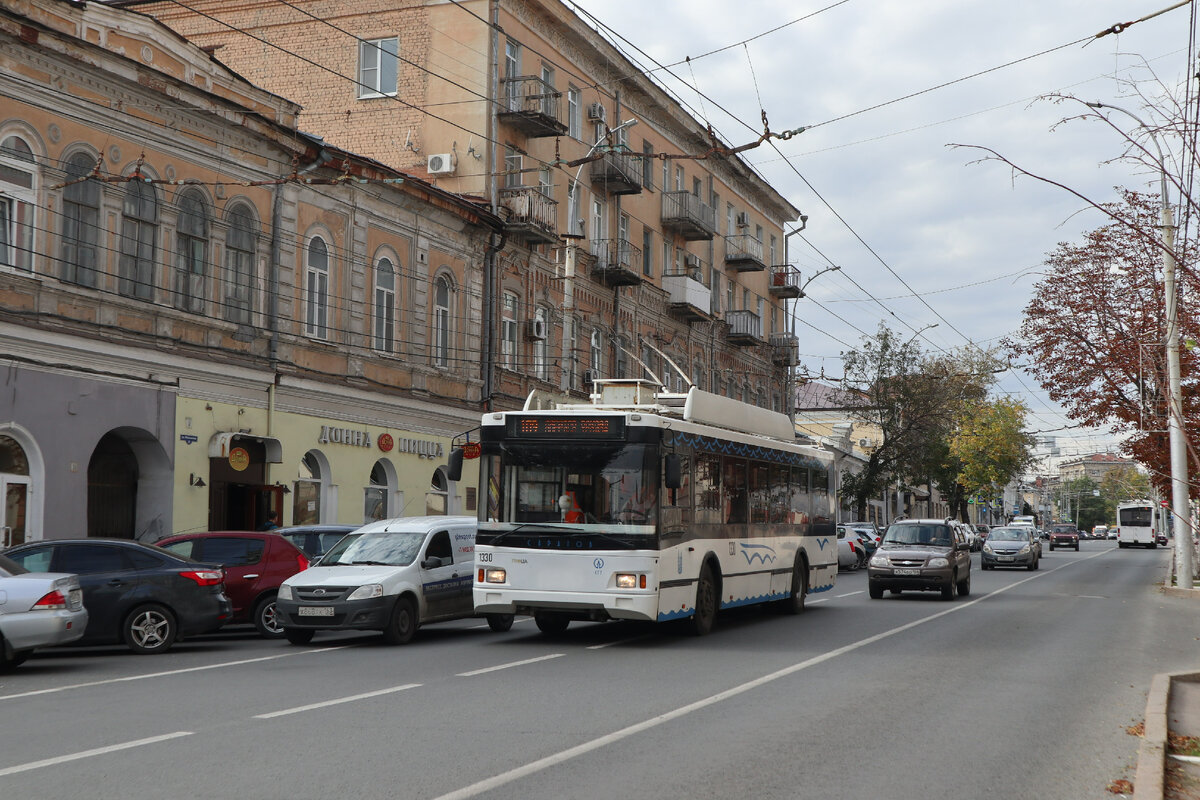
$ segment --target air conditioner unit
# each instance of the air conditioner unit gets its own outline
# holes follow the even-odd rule
[[[427,163],[427,169],[430,175],[443,175],[454,174],[456,167],[454,157],[452,153],[429,155]]]
[[[607,117],[606,107],[601,103],[597,102],[589,104],[587,111],[587,117],[589,121],[604,122]]]
[[[858,440],[859,446],[863,448],[869,448],[874,446],[873,439],[869,438],[862,438]]]
[[[736,216],[736,225],[739,227],[749,227],[749,218],[748,213],[744,212],[739,212]]]
[[[537,341],[543,341],[547,339],[548,332],[546,320],[541,318],[534,318],[526,321],[526,326],[525,335],[528,340]]]

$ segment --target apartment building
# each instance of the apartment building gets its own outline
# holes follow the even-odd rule
[[[1,1],[0,8],[0,362],[3,368],[0,418],[0,546],[47,537],[106,535],[152,540],[186,530],[253,528],[275,510],[283,522],[361,522],[389,515],[472,511],[475,488],[452,485],[441,470],[453,436],[477,424],[484,389],[479,370],[484,253],[505,225],[483,205],[300,131],[298,104],[248,82],[216,58],[151,18],[109,5],[49,0]]]
[[[478,198],[504,220],[504,230],[484,256],[481,370],[485,406],[514,407],[532,390],[582,394],[595,377],[646,377],[647,371],[674,388],[687,383],[782,411],[786,409],[790,368],[797,361],[798,343],[787,327],[787,299],[800,296],[799,274],[785,262],[784,226],[800,212],[746,164],[712,136],[676,100],[559,0],[361,0],[351,2],[196,0],[185,5],[152,0],[126,0],[121,7],[154,17],[213,54],[250,82],[298,102],[299,128],[317,133],[330,143],[427,179],[440,189]]]

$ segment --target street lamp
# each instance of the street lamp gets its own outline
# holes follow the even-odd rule
[[[1193,571],[1192,550],[1188,509],[1189,503],[1186,448],[1182,426],[1182,405],[1176,276],[1176,264],[1174,256],[1174,226],[1167,188],[1166,164],[1160,144],[1152,129],[1136,115],[1126,109],[1099,102],[1089,102],[1085,104],[1095,109],[1106,108],[1122,112],[1136,121],[1146,132],[1158,152],[1160,172],[1161,220],[1163,255],[1164,287],[1167,317],[1166,348],[1168,372],[1168,425],[1172,498],[1176,555],[1176,575],[1186,576],[1186,588],[1191,588]]]
[[[563,237],[567,242],[564,263],[564,295],[563,299],[564,327],[562,363],[569,365],[571,370],[570,377],[563,375],[559,388],[565,390],[572,390],[575,372],[575,355],[571,349],[570,333],[574,320],[573,286],[576,266],[577,240],[583,238],[582,221],[580,217],[580,205],[579,180],[582,170],[596,150],[606,143],[611,141],[614,134],[638,124],[637,118],[631,118],[610,129],[604,137],[598,139],[588,150],[579,162],[579,166],[568,188],[568,209],[567,234]]]

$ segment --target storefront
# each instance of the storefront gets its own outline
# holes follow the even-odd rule
[[[351,422],[330,417],[181,397],[177,409],[178,438],[175,494],[176,530],[247,530],[263,526],[272,511],[282,526],[325,523],[359,524],[376,519],[427,514],[474,513],[474,487],[461,488],[446,479],[444,467],[454,431],[433,434],[406,429],[396,424]]]

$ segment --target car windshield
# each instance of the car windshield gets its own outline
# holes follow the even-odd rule
[[[991,531],[988,537],[989,541],[1025,541],[1028,537],[1028,530],[1020,528],[998,528]]]
[[[345,535],[321,560],[317,566],[349,565],[353,564],[370,565],[405,566],[414,562],[426,537],[423,532],[388,532],[380,531],[372,533],[353,533]]]
[[[29,572],[30,571],[11,559],[0,555],[0,577],[11,577]]]
[[[947,525],[935,524],[910,524],[893,525],[889,527],[883,541],[884,543],[905,544],[925,544],[949,547],[952,543],[951,532]]]

